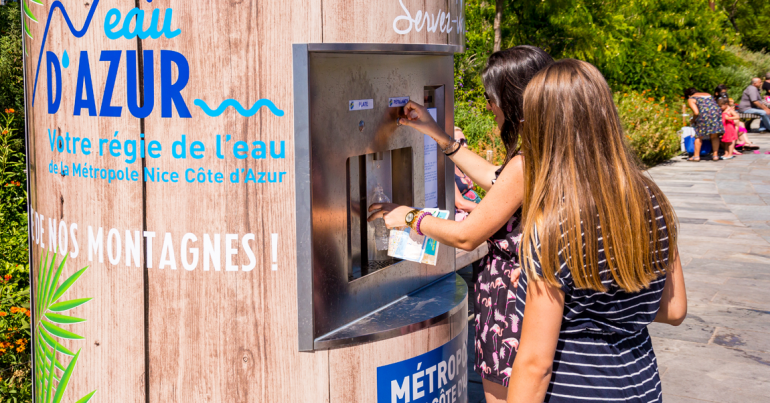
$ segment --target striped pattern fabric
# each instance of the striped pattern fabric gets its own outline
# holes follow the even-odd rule
[[[576,288],[564,259],[560,259],[562,264],[557,276],[565,296],[564,313],[554,361],[552,378],[546,396],[545,402],[661,402],[661,387],[657,364],[647,327],[654,319],[658,311],[665,282],[665,275],[653,281],[648,288],[636,293],[627,293],[618,287],[607,269],[600,228],[596,228],[599,234],[599,267],[607,292],[601,292]],[[653,195],[653,205],[661,230],[661,248],[658,255],[664,264],[668,261],[668,234],[659,206]],[[516,311],[522,321],[525,313],[526,296],[528,279],[526,273],[522,271],[517,290]],[[542,275],[539,262],[535,260],[536,270]]]
[[[760,119],[761,117],[759,115],[746,113],[739,113],[740,120],[741,119]]]

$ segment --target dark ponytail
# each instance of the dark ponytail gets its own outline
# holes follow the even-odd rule
[[[503,112],[505,120],[501,130],[501,138],[506,148],[506,163],[512,159],[519,151],[519,131],[523,117],[523,105],[522,101],[524,90],[531,79],[538,71],[554,62],[553,58],[537,46],[522,45],[493,53],[489,58],[486,66],[482,72],[482,80],[489,100],[497,105]]]

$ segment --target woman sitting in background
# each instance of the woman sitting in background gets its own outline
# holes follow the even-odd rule
[[[746,127],[744,123],[740,120],[740,116],[736,110],[734,101],[732,98],[728,98],[729,106],[729,110],[734,117],[739,118],[735,120],[738,137],[735,148],[742,151],[745,150],[756,150],[761,147],[755,145],[750,141],[748,136]],[[737,151],[733,152],[737,155],[741,155],[741,153]]]

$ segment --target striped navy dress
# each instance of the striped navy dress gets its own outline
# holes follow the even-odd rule
[[[647,327],[654,319],[658,311],[665,282],[665,275],[651,282],[650,287],[636,293],[627,293],[617,286],[607,271],[599,227],[599,269],[608,292],[598,292],[594,290],[577,289],[563,259],[557,278],[565,295],[564,314],[554,359],[552,377],[546,396],[545,402],[657,402],[661,401],[661,386],[656,359]],[[653,197],[653,205],[661,230],[661,254],[664,264],[668,261],[668,234],[658,204]],[[527,274],[522,271],[517,290],[516,314],[523,320],[527,288]],[[541,273],[537,259],[534,253],[536,270]]]

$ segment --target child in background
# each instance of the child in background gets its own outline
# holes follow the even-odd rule
[[[724,126],[725,132],[721,140],[725,149],[725,153],[722,159],[726,160],[734,158],[733,152],[734,154],[735,143],[737,139],[737,133],[735,125],[735,121],[739,119],[730,111],[729,100],[725,98],[721,98],[716,100],[722,111],[722,121]]]
[[[755,145],[749,140],[746,127],[744,123],[740,120],[740,116],[736,110],[734,100],[731,98],[729,98],[729,109],[733,116],[738,119],[734,120],[737,130],[738,139],[736,140],[736,144],[735,146],[736,150],[755,150],[760,148]],[[734,151],[734,155],[742,155],[738,151]]]

